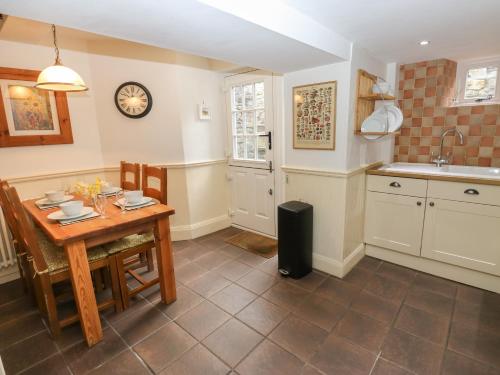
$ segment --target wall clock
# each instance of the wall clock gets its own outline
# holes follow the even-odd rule
[[[128,81],[122,84],[118,87],[115,93],[115,104],[119,111],[124,115],[130,118],[141,118],[147,115],[151,111],[152,105],[152,96],[148,89],[143,85],[137,82]]]

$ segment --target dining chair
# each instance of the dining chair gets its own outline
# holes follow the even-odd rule
[[[129,163],[121,160],[120,165],[120,187],[125,190],[140,190],[140,164],[136,163]],[[132,174],[133,181],[127,180],[127,174]]]
[[[15,221],[11,224],[18,227],[18,242],[28,254],[28,260],[34,280],[36,298],[41,312],[45,317],[53,337],[58,337],[62,328],[79,321],[79,317],[77,313],[61,317],[57,309],[57,300],[54,291],[54,285],[70,279],[67,259],[63,249],[55,245],[40,230],[35,228],[29,219],[23,207],[15,188],[11,186],[5,190],[7,210],[11,211],[10,217]],[[98,309],[102,310],[113,307],[118,312],[122,311],[122,306],[116,269],[116,263],[101,246],[87,250],[87,255],[91,272],[105,268],[109,268],[111,275],[111,285],[112,297],[98,303]]]
[[[131,163],[124,161],[120,161],[120,187],[124,190],[140,190],[140,177],[141,169],[139,163]],[[137,267],[143,267],[147,265],[149,270],[153,263],[152,254],[144,253],[140,253],[136,258],[132,259],[128,259],[128,264],[133,264]],[[132,181],[128,180],[127,177],[130,173],[132,176]]]
[[[148,272],[154,271],[154,266],[152,254],[152,249],[155,247],[154,236],[152,232],[147,232],[126,237],[122,239],[106,245],[105,246],[109,253],[115,256],[117,272],[120,284],[120,290],[122,298],[123,307],[128,308],[130,296],[131,297],[152,286],[159,283],[158,276],[148,280],[141,276],[134,267],[127,263],[127,259],[141,253],[145,253],[148,261]],[[163,167],[153,167],[143,164],[142,167],[142,188],[144,195],[156,199],[163,204],[167,204],[167,169]],[[129,288],[126,277],[127,273],[131,276],[138,282],[138,286],[134,288]],[[150,179],[157,180],[155,186],[150,185]]]
[[[16,226],[11,223],[15,222],[11,216],[11,210],[8,209],[7,204],[6,190],[10,187],[7,181],[3,180],[0,180],[0,208],[4,216],[7,227],[11,235],[11,243],[16,255],[18,268],[24,291],[33,296],[32,284],[27,259],[27,255],[20,245],[17,241],[18,235]]]

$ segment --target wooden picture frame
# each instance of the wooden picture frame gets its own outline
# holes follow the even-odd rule
[[[51,110],[57,114],[58,134],[17,135],[11,134],[9,127],[7,109],[4,103],[6,93],[0,89],[0,147],[36,146],[41,145],[68,144],[73,144],[73,139],[66,92],[49,92]],[[40,71],[34,70],[0,67],[0,82],[7,80],[20,81],[25,81],[28,86],[34,86]],[[52,103],[55,103],[55,109]]]
[[[336,103],[337,81],[322,82],[293,87],[292,92],[293,114],[293,149],[299,149],[322,150],[335,150],[336,114]]]

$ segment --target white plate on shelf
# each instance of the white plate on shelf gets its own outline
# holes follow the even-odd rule
[[[385,112],[382,107],[383,112],[379,109],[365,119],[362,124],[361,129],[361,133],[366,132],[387,132],[387,116]],[[367,139],[373,140],[382,137],[382,135],[362,135]]]
[[[144,205],[151,202],[153,198],[149,197],[142,197],[142,198],[139,202],[131,204],[132,203],[129,203],[125,204],[125,207],[134,207],[142,205]],[[120,206],[125,200],[125,198],[120,198],[117,202]]]
[[[94,208],[90,207],[83,207],[82,211],[79,213],[75,215],[71,216],[66,216],[61,209],[52,213],[47,216],[48,219],[53,220],[58,220],[56,221],[65,220],[75,219],[78,218],[83,217],[92,213]]]
[[[394,105],[387,105],[386,107],[389,118],[389,121],[388,132],[391,133],[395,132],[399,130],[403,122],[403,116],[402,112],[399,108]]]
[[[41,199],[36,201],[35,204],[39,206],[53,206],[61,204],[69,201],[73,199],[75,197],[72,195],[65,195],[62,200],[53,202],[54,201],[51,201],[46,198]]]

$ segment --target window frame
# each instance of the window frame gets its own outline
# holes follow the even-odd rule
[[[459,63],[457,69],[456,85],[457,89],[454,106],[465,105],[479,105],[500,104],[500,56],[497,57],[485,59],[464,61]],[[495,93],[493,98],[476,101],[476,99],[465,99],[465,90],[467,74],[470,69],[483,68],[487,66],[493,66],[497,68],[497,77]]]

